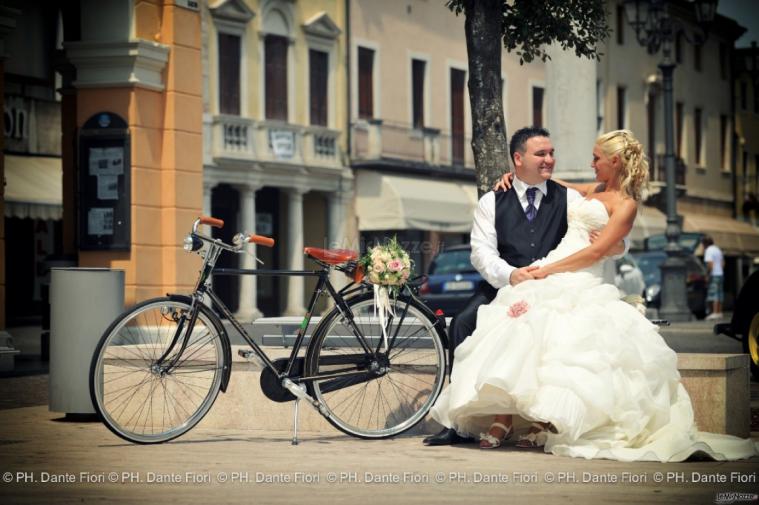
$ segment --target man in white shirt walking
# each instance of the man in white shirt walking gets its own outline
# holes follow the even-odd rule
[[[705,249],[704,258],[708,272],[708,285],[706,301],[711,304],[712,312],[705,318],[709,320],[721,319],[723,316],[722,309],[722,305],[724,298],[724,257],[721,250],[714,242],[710,236],[706,235],[702,238],[702,244]]]

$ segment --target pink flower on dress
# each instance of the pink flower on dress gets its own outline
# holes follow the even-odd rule
[[[508,310],[508,315],[513,318],[519,317],[527,312],[529,308],[529,306],[526,301],[522,300],[517,302],[516,302],[511,305]]]

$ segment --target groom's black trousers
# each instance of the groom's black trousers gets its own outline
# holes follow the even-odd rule
[[[449,338],[449,366],[451,370],[453,365],[455,348],[463,342],[468,336],[472,334],[476,326],[477,310],[481,305],[489,303],[495,298],[498,291],[483,280],[474,295],[469,299],[464,307],[452,320],[448,334]]]

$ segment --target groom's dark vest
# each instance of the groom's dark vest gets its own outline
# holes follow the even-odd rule
[[[528,220],[520,202],[516,191],[497,192],[495,208],[495,228],[497,235],[498,250],[501,257],[511,265],[517,267],[523,267],[544,256],[557,246],[567,231],[567,189],[549,179],[547,183],[547,195],[543,196],[536,216],[532,222]]]

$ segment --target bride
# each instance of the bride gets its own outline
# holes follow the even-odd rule
[[[529,427],[516,444],[520,447],[543,447],[546,452],[565,456],[621,460],[681,461],[700,451],[717,460],[759,457],[759,448],[752,440],[697,431],[690,399],[680,382],[675,352],[667,346],[656,329],[635,307],[621,300],[616,287],[602,283],[604,255],[631,230],[642,191],[648,179],[648,166],[642,146],[627,129],[602,134],[594,145],[592,163],[598,183],[572,186],[586,196],[568,206],[568,231],[556,249],[530,267],[535,279],[500,289],[494,301],[478,309],[476,331],[456,349],[451,381],[430,413],[438,422],[465,435],[480,435],[480,448],[496,448],[518,428]],[[589,243],[589,232],[603,229],[595,242]]]

